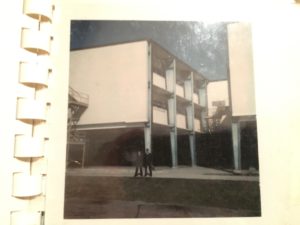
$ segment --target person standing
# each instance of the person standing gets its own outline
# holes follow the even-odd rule
[[[145,152],[146,153],[145,156],[145,176],[150,175],[148,176],[152,177],[152,154],[148,148],[147,148]],[[149,168],[149,174],[147,171]]]
[[[138,175],[143,176],[143,169],[142,171],[143,163],[143,155],[141,150],[140,149],[137,151],[136,162],[136,167],[134,177],[137,177]]]

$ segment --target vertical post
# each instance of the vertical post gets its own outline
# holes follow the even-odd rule
[[[150,124],[147,124],[144,129],[144,137],[145,149],[147,148],[151,151],[152,151],[151,146],[151,128]]]
[[[147,84],[148,89],[147,106],[147,120],[148,120],[144,128],[144,137],[145,149],[148,148],[152,153],[152,121],[153,117],[152,112],[153,109],[152,104],[152,62],[152,47],[151,43],[148,42],[147,58],[148,72],[147,77],[148,75],[148,81],[147,79],[148,85]]]
[[[82,168],[84,168],[85,163],[85,159],[86,147],[86,143],[83,144],[82,155]]]
[[[170,133],[171,148],[172,162],[172,167],[177,167],[178,165],[177,148],[177,130],[176,128],[172,128],[171,132]]]
[[[206,89],[206,82],[202,84],[199,90],[199,103],[201,107],[205,107],[207,106],[206,97],[207,94]]]
[[[176,111],[174,110],[175,106],[175,101],[173,97],[172,96],[169,100],[168,98],[168,122],[171,127],[175,127],[176,123],[175,120],[176,122],[176,113],[175,115]]]
[[[188,79],[184,81],[184,95],[186,99],[191,100],[192,100],[193,95],[192,84],[192,74],[191,74]]]
[[[233,122],[232,125],[232,133],[233,147],[234,165],[234,169],[237,170],[241,170],[241,153],[240,136],[240,123],[238,122]]]
[[[190,133],[189,136],[190,151],[191,153],[191,162],[192,166],[196,166],[196,158],[195,143],[195,133],[194,131]]]
[[[207,114],[207,111],[205,109],[201,109],[200,117],[202,118],[200,118],[201,124],[200,122],[203,131],[207,130],[207,125],[208,127],[206,118]]]
[[[172,94],[169,100],[168,101],[168,107],[169,125],[171,126],[170,135],[171,149],[172,167],[177,167],[178,163],[177,152],[177,131],[176,116],[177,112],[176,99],[176,63],[175,59],[174,59],[171,67],[166,71],[167,85],[167,90],[171,92]]]
[[[171,149],[172,167],[176,167],[178,165],[177,152],[177,138],[176,119],[176,106],[175,101],[177,100],[173,98],[175,97],[173,97],[168,100],[169,125],[171,126],[170,135]]]
[[[67,144],[66,148],[67,146],[66,153],[66,167],[68,167],[68,163],[70,151],[70,136],[72,135],[70,135],[72,123],[72,108],[71,110],[70,105],[68,105],[68,115],[67,130]]]
[[[190,148],[191,164],[192,166],[196,166],[196,162],[195,145],[195,141],[194,122],[194,112],[193,93],[193,86],[194,88],[193,81],[193,72],[191,72],[191,73],[188,80],[186,81],[185,82],[185,95],[189,100],[190,101],[188,106],[186,107],[187,113],[188,128],[190,132],[189,135],[189,144]]]
[[[175,89],[175,85],[177,84],[174,84],[174,68],[173,70],[174,63],[172,63],[171,68],[169,68],[166,72],[166,85],[167,91],[172,92],[170,93],[174,93]]]
[[[187,120],[187,126],[188,130],[193,131],[194,127],[194,117],[193,106],[191,102],[190,103],[186,108]]]
[[[202,107],[200,116],[201,124],[202,129],[205,130],[207,129],[207,123],[206,118],[208,106],[207,105],[207,85],[206,80],[201,86],[199,90],[199,103],[201,107]]]

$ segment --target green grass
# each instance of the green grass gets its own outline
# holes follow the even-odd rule
[[[89,199],[95,201],[124,200],[127,201],[142,201],[152,203],[157,203],[183,205],[189,205],[215,207],[260,211],[260,199],[259,182],[240,181],[206,180],[151,178],[137,178],[115,177],[92,177],[68,176],[66,179],[66,190],[65,195],[66,199],[79,197],[83,199]]]

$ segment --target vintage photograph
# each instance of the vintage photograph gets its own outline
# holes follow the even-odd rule
[[[68,126],[67,132],[64,219],[149,218],[190,218],[213,217],[260,217],[261,213],[259,166],[252,51],[251,24],[237,21],[227,22],[161,21],[73,20],[71,24],[69,78]]]

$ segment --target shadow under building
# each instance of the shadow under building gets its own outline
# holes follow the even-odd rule
[[[70,162],[83,166],[110,165],[132,165],[135,159],[135,153],[140,147],[152,149],[153,155],[153,162],[155,166],[165,166],[176,167],[180,165],[232,168],[238,170],[253,167],[258,168],[256,128],[253,73],[252,69],[251,30],[247,24],[237,24],[228,24],[229,74],[229,79],[224,81],[210,81],[197,71],[152,40],[145,40],[74,50],[70,52],[70,77],[68,138],[67,157]],[[248,140],[247,146],[253,144],[250,151],[242,150]],[[247,163],[249,157],[253,159],[253,163]],[[245,152],[250,152],[252,156],[245,154]]]

